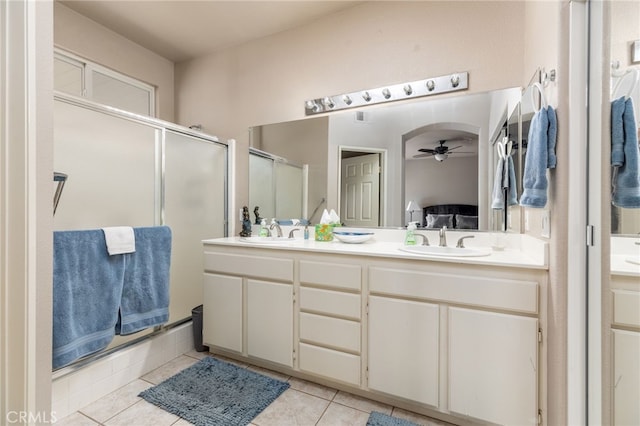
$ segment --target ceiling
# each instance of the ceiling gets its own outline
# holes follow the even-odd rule
[[[361,3],[363,0],[347,1],[308,0],[271,1],[265,0],[258,1],[178,0],[140,0],[134,1],[94,0],[57,0],[62,4],[136,43],[174,62],[180,62],[310,23],[324,16],[332,14]]]

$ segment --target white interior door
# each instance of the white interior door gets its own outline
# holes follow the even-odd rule
[[[346,226],[379,226],[380,206],[380,155],[376,153],[343,159],[341,161],[341,202],[340,215],[341,219]]]

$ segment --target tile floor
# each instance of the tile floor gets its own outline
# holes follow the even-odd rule
[[[285,426],[289,425],[304,426],[365,426],[371,411],[377,411],[406,419],[423,426],[441,426],[449,424],[381,403],[282,374],[222,358],[227,361],[290,383],[290,387],[252,421],[251,426]],[[98,425],[111,426],[188,426],[190,423],[147,402],[136,395],[143,390],[159,383],[193,364],[209,354],[192,351],[174,359],[114,392],[90,404],[76,412],[55,422],[57,426],[94,426]]]

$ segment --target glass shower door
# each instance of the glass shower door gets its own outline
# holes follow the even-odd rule
[[[191,315],[191,309],[202,303],[202,240],[226,236],[226,184],[227,168],[227,150],[226,146],[168,130],[165,133],[164,198],[163,223],[171,228],[173,237],[171,279],[170,323]]]

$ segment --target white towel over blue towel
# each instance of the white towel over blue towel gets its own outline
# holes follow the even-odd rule
[[[612,178],[612,202],[616,207],[631,208],[640,208],[640,154],[638,144],[637,126],[632,98],[621,98],[612,101],[611,112],[611,163],[613,167]]]
[[[115,255],[135,252],[135,235],[132,227],[122,226],[117,227],[110,227],[102,228],[105,235],[106,244],[109,255]]]
[[[116,333],[128,334],[167,322],[169,315],[169,275],[171,252],[171,230],[167,227],[134,228],[137,252],[112,256],[108,254],[104,233],[101,229],[81,231],[54,231],[53,310],[53,368],[60,368],[82,357],[106,348]]]
[[[548,183],[546,173],[548,168],[555,168],[556,164],[556,157],[555,150],[557,134],[557,120],[555,111],[550,105],[535,113],[530,126],[527,147],[523,180],[523,192],[520,201],[520,206],[539,208],[543,208],[547,202],[547,195]]]

